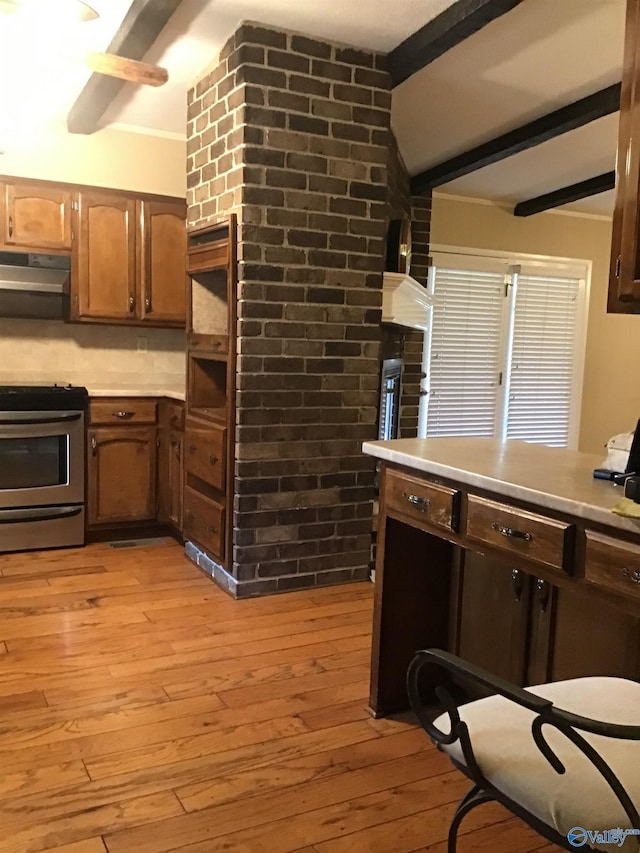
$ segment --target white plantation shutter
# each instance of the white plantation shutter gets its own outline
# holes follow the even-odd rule
[[[584,263],[552,259],[485,256],[445,251],[435,253],[428,284],[434,298],[430,327],[425,335],[423,367],[425,378],[420,406],[420,436],[475,436],[518,439],[556,446],[576,446],[584,355],[588,266]]]
[[[505,272],[436,268],[434,287],[435,302],[432,315],[427,436],[465,435],[490,437],[495,434],[496,412],[499,390],[498,380],[501,368],[502,322],[505,288]]]
[[[507,391],[506,437],[525,440],[555,446],[567,446],[569,439],[578,316],[580,280],[575,278],[520,274],[517,279],[514,314],[509,387]]]

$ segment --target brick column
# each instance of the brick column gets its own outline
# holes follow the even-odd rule
[[[368,577],[374,465],[360,450],[362,441],[377,436],[381,290],[387,215],[387,155],[389,143],[390,82],[382,56],[244,23],[221,52],[220,62],[190,94],[189,223],[198,224],[233,209],[239,220],[237,406],[233,573],[239,595],[249,595]]]

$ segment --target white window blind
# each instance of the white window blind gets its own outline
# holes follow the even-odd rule
[[[429,282],[435,300],[429,329],[425,335],[423,396],[421,401],[420,434],[428,436],[475,436],[519,439],[556,446],[576,445],[584,349],[584,324],[587,268],[577,263],[525,262],[517,265],[517,258],[507,258],[436,254]]]
[[[434,292],[436,299],[432,315],[431,348],[427,436],[465,435],[490,437],[495,434],[496,409],[498,396],[498,379],[501,366],[502,316],[505,286],[504,273],[439,268],[436,273]]]
[[[579,279],[520,274],[517,279],[513,328],[513,338],[506,418],[506,437],[527,440],[554,446],[567,446],[569,439],[573,379],[575,359]]]

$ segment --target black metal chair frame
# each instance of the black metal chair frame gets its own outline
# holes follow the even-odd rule
[[[460,802],[453,817],[448,836],[448,853],[456,853],[458,828],[464,816],[476,806],[492,800],[499,802],[548,840],[569,851],[577,849],[566,838],[493,786],[483,775],[475,757],[467,724],[461,720],[456,703],[446,686],[435,687],[435,695],[449,716],[451,727],[448,735],[435,727],[432,722],[438,714],[428,713],[423,703],[420,690],[420,673],[424,666],[438,666],[457,678],[481,688],[488,695],[498,694],[533,712],[532,737],[537,747],[558,775],[566,772],[564,766],[545,738],[543,727],[548,725],[560,731],[589,759],[616,796],[634,829],[640,829],[640,816],[623,785],[608,764],[578,730],[607,737],[640,741],[640,726],[613,724],[577,715],[555,707],[551,701],[496,677],[450,653],[436,649],[418,651],[410,664],[407,674],[407,689],[411,705],[421,725],[438,748],[459,742],[465,764],[452,760],[453,764],[472,780],[473,785]]]

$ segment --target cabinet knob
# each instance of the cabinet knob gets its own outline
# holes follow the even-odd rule
[[[514,594],[516,602],[520,602],[522,595],[524,582],[523,581],[522,572],[519,570],[514,568],[512,571],[512,587]]]
[[[129,304],[128,302],[129,308],[129,312],[133,312],[134,311],[135,303],[134,296],[130,294],[129,299]]]
[[[218,457],[216,455],[212,454],[210,454],[209,457],[209,461],[211,465],[215,465],[218,461]]]
[[[91,444],[92,454],[94,457],[97,453],[97,444],[95,436],[91,436]]]
[[[151,310],[151,300],[148,296],[145,300],[145,310],[148,312],[152,311]]]
[[[211,534],[217,534],[218,530],[215,526],[211,525],[207,525],[206,528],[207,532]]]
[[[540,578],[536,578],[536,588],[538,596],[540,612],[544,614],[547,610],[550,596],[550,586],[548,582]]]
[[[196,453],[197,449],[197,446],[193,444],[190,444],[188,448],[190,454],[192,454]]]

